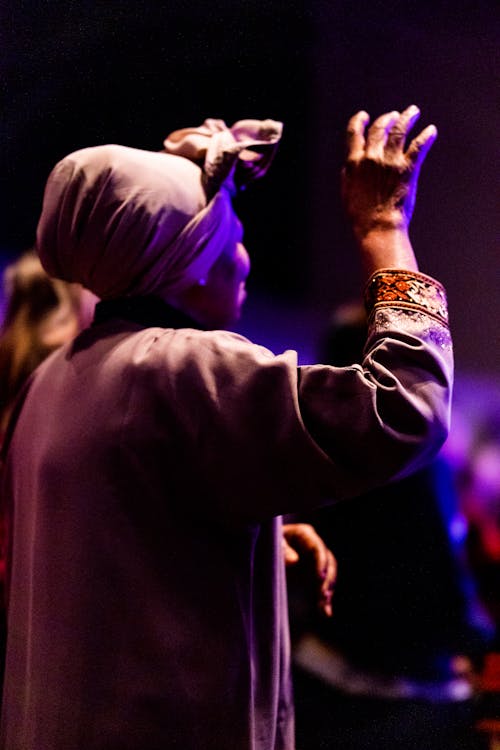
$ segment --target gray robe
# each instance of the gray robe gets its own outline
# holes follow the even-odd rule
[[[70,347],[56,352],[37,370],[18,419],[5,466],[3,492],[10,509],[12,538],[8,646],[2,726],[3,750],[291,750],[294,746],[284,565],[281,557],[281,513],[303,510],[365,491],[369,487],[411,470],[435,453],[446,435],[452,365],[450,348],[437,323],[422,314],[397,318],[393,330],[373,324],[363,364],[341,369],[319,365],[298,367],[294,351],[277,356],[233,333],[145,327],[121,320],[108,321],[83,332]]]

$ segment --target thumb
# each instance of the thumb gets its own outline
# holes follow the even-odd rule
[[[437,128],[433,125],[429,125],[414,139],[412,141],[407,151],[407,156],[412,164],[418,169],[419,169],[437,137]]]
[[[284,560],[286,566],[290,566],[296,564],[299,560],[299,556],[297,552],[289,545],[284,538],[282,541],[282,548]]]

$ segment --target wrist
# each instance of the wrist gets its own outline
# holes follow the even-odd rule
[[[354,233],[359,249],[365,277],[368,278],[380,268],[397,268],[418,271],[418,266],[408,233],[406,228],[393,228],[378,227],[363,233]]]

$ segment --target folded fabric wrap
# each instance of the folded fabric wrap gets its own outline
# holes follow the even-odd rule
[[[46,271],[52,276],[81,283],[103,299],[156,293],[174,305],[178,294],[205,276],[223,250],[241,239],[242,227],[233,209],[232,198],[236,191],[266,173],[281,135],[281,124],[268,121],[244,120],[228,129],[221,120],[207,120],[203,126],[174,133],[165,140],[165,152],[153,152],[116,145],[106,145],[82,149],[67,156],[56,165],[47,180],[42,211],[37,230],[37,249]]]

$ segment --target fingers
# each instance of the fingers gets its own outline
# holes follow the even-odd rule
[[[419,169],[431,147],[437,137],[437,128],[433,125],[429,125],[414,139],[412,141],[407,151],[407,157],[411,163],[415,166],[417,170]]]
[[[332,553],[311,525],[299,523],[300,524],[284,524],[283,529],[283,541],[282,546],[285,564],[289,566],[294,565],[302,558],[309,559],[313,566],[318,594],[318,607],[327,616],[331,616],[332,612],[331,602],[337,571],[336,561]]]
[[[329,551],[322,539],[317,533],[312,526],[304,523],[302,530],[303,537],[302,541],[304,551],[311,555],[314,561],[315,572],[319,580],[322,581],[326,575],[329,563],[328,556]]]
[[[287,547],[296,552],[299,556],[307,556],[312,562],[317,577],[322,580],[325,572],[328,567],[327,547],[311,525],[302,523],[295,524],[285,524],[283,527],[283,536]]]
[[[365,136],[365,129],[369,119],[368,113],[360,111],[349,120],[347,131],[347,140],[348,160],[359,160],[364,157],[376,160],[381,160],[385,157],[403,153],[406,138],[420,116],[420,111],[417,106],[412,105],[401,112],[393,111],[382,115],[373,122]],[[419,168],[437,136],[436,126],[430,125],[412,141],[407,151],[406,156],[413,165]]]
[[[398,119],[392,127],[387,137],[386,150],[388,152],[401,152],[404,147],[405,141],[408,133],[416,122],[420,115],[420,110],[415,105],[411,105],[401,113]]]
[[[328,558],[325,579],[330,590],[334,585],[337,577],[337,562],[331,550],[327,548],[327,554]]]
[[[323,543],[311,525],[303,523],[283,524],[283,536],[288,546],[296,550],[300,553],[306,553],[314,556],[315,560]]]
[[[321,587],[320,596],[320,609],[326,616],[331,617],[333,612],[332,607],[333,590],[337,574],[337,564],[332,552],[327,548],[327,562],[324,574],[324,579]]]
[[[395,111],[379,116],[370,127],[367,134],[366,141],[365,156],[370,159],[375,160],[379,160],[383,158],[384,153],[389,133],[400,117],[400,113]]]
[[[364,155],[365,143],[364,131],[366,126],[369,121],[369,115],[365,111],[361,111],[350,118],[347,128],[346,138],[347,150],[347,160],[358,160]]]

